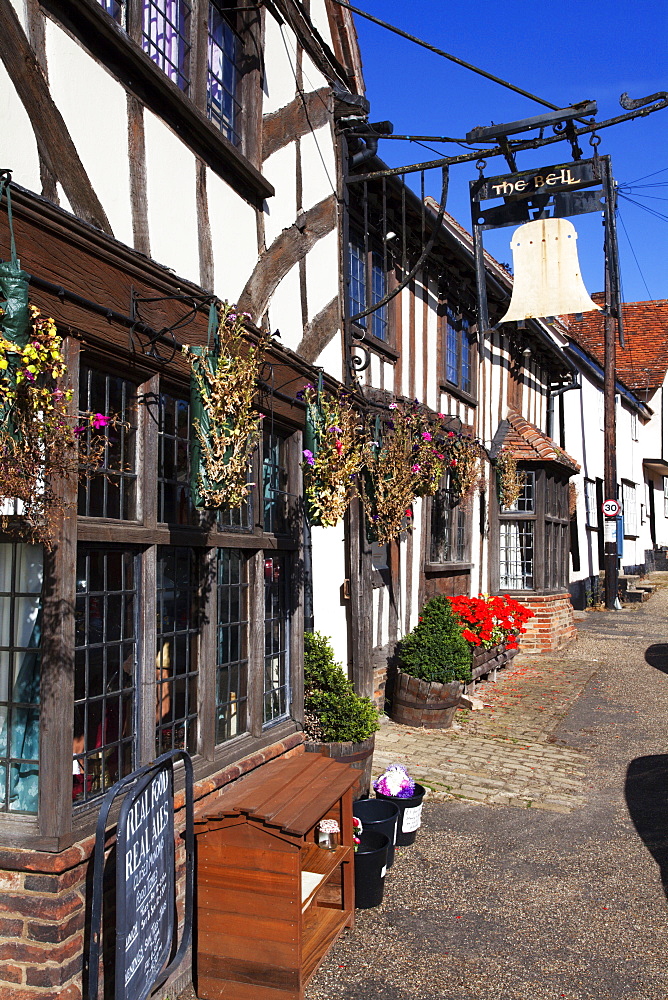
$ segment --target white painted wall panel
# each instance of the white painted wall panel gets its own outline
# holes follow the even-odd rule
[[[336,171],[331,126],[327,124],[313,133],[308,133],[301,138],[301,145],[303,185],[303,208],[307,209],[317,204],[335,192],[336,186]]]
[[[46,19],[46,45],[50,91],[62,115],[90,181],[107,215],[115,238],[129,246],[133,246],[128,153],[127,99],[125,90],[76,42],[52,21]]]
[[[297,347],[302,337],[301,305],[300,300],[299,267],[295,265],[280,283],[270,301],[268,310],[270,327],[272,331],[278,329],[281,335],[281,343],[293,350]]]
[[[286,228],[294,224],[297,212],[296,197],[296,146],[292,143],[279,150],[266,160],[263,169],[264,175],[275,187],[276,195],[265,202],[265,237],[267,246],[271,245],[278,235]]]
[[[318,241],[306,257],[306,271],[307,289],[308,317],[310,322],[338,293],[338,237],[335,230]]]
[[[294,72],[295,62],[295,36],[286,24],[279,26],[271,16],[267,15],[265,22],[265,65],[266,69],[265,88],[265,96],[263,104],[263,115],[276,111],[292,101],[296,92],[296,85]]]
[[[196,198],[196,163],[194,155],[163,122],[147,110],[145,114],[145,135],[147,166],[148,223],[152,258],[175,271],[177,275],[198,283],[200,279],[199,268]]]
[[[2,166],[13,170],[13,182],[37,193],[41,193],[41,186],[37,145],[29,118],[2,63],[0,61],[0,126],[3,138]]]
[[[348,660],[347,642],[346,609],[341,603],[341,587],[345,579],[344,542],[343,522],[332,528],[316,527],[312,529],[313,581],[314,625],[316,630],[331,638],[336,659],[343,664],[345,671]]]
[[[324,349],[316,360],[316,364],[324,369],[328,374],[341,381],[345,381],[345,375],[343,367],[342,354],[342,336],[340,328],[335,334],[330,342]]]
[[[310,18],[312,23],[322,37],[333,50],[333,44],[329,21],[325,4],[322,0],[316,0],[310,4]]]
[[[243,199],[212,170],[207,169],[207,194],[214,260],[214,290],[218,296],[231,302],[237,301],[257,262],[257,226],[255,209]]]

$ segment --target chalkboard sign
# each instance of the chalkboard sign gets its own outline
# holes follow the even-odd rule
[[[168,958],[173,942],[175,918],[174,810],[171,761],[166,766],[140,780],[124,800],[118,822],[116,857],[116,997],[120,1000],[145,1000]]]

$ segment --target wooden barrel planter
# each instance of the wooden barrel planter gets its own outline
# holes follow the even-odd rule
[[[333,742],[329,743],[309,742],[304,743],[306,752],[317,753],[337,760],[344,764],[348,764],[360,772],[357,783],[353,790],[353,799],[365,798],[369,796],[375,740],[375,732],[368,740],[359,743],[347,742]]]
[[[474,681],[480,677],[496,671],[499,668],[507,665],[517,653],[518,649],[507,649],[506,644],[502,643],[493,647],[485,649],[479,648],[474,651],[472,662],[471,680]]]
[[[444,684],[424,681],[397,670],[392,703],[391,717],[396,723],[429,728],[451,728],[464,686],[462,682],[456,681]]]

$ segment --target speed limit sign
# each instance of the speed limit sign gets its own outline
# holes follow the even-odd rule
[[[602,511],[606,517],[615,517],[621,512],[621,507],[618,501],[614,499],[606,499],[602,505]]]

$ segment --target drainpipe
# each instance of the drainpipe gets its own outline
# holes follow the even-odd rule
[[[547,402],[547,436],[553,439],[554,421],[554,399],[561,396],[566,392],[573,389],[577,389],[581,387],[580,376],[578,371],[573,371],[573,382],[553,390],[549,390]],[[563,441],[559,446],[565,447]]]

